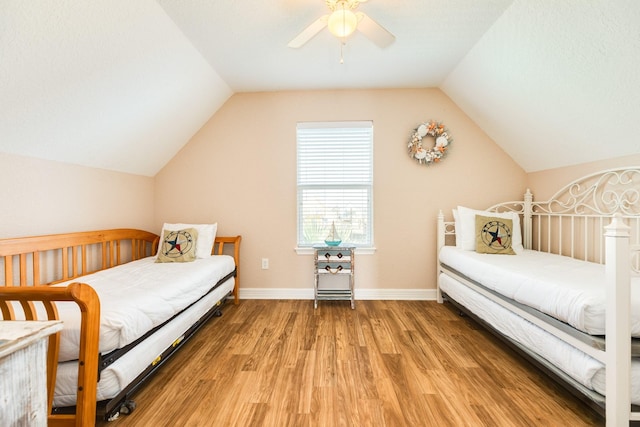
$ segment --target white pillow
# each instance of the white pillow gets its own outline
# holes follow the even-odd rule
[[[462,248],[461,238],[459,234],[461,228],[460,221],[458,213],[458,210],[454,208],[452,211],[454,220],[455,236],[456,247],[458,248]]]
[[[518,254],[524,250],[522,242],[522,237],[519,214],[512,212],[497,212],[481,211],[459,206],[458,205],[457,210],[458,220],[456,226],[456,246],[464,250],[475,251],[476,246],[475,225],[475,215],[512,219],[513,228],[512,233],[512,249]]]
[[[211,256],[212,251],[217,231],[217,223],[211,224],[196,224],[174,223],[164,223],[160,236],[164,236],[164,230],[175,231],[190,228],[196,229],[198,233],[196,243],[196,258],[207,258]]]

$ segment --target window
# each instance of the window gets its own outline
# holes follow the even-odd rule
[[[342,241],[360,247],[373,247],[372,201],[373,185],[373,164],[372,160],[373,134],[373,122],[337,122],[319,123],[299,123],[297,127],[297,163],[298,247],[309,247],[315,244],[323,244],[330,231],[333,223]]]

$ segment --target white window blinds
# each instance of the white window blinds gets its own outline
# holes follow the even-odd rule
[[[298,247],[324,243],[333,223],[342,242],[362,247],[373,247],[372,213],[373,167],[372,157],[373,135],[372,122],[332,122],[328,123],[299,123],[297,129]]]

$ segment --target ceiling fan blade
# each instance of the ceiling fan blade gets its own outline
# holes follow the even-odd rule
[[[288,43],[288,47],[293,48],[298,48],[302,46],[315,36],[318,33],[327,26],[328,15],[324,15],[315,21],[305,29],[301,33]]]
[[[395,36],[365,14],[361,12],[355,13],[358,17],[359,21],[357,29],[361,32],[377,45],[382,48],[387,47],[395,41]]]

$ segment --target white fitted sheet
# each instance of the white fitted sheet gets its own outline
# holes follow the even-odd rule
[[[441,289],[457,302],[465,307],[503,334],[534,352],[564,372],[572,378],[587,388],[604,396],[606,389],[606,374],[604,365],[595,359],[494,302],[445,274],[441,274],[440,279]],[[631,380],[632,384],[631,399],[633,404],[640,404],[640,361],[633,357],[631,367]]]
[[[116,396],[141,373],[166,349],[215,304],[233,290],[235,282],[232,277],[187,310],[179,315],[101,372],[100,382],[98,382],[97,399],[99,401],[110,399]],[[68,361],[59,364],[55,386],[54,407],[62,407],[75,405],[76,399],[77,375],[77,361]]]
[[[440,261],[458,272],[490,289],[516,301],[531,307],[565,322],[577,329],[592,335],[605,335],[605,269],[604,265],[579,260],[564,256],[529,250],[517,255],[480,254],[473,251],[465,251],[452,246],[445,246],[440,253]],[[640,337],[640,277],[632,277],[631,332],[633,336]]]
[[[140,337],[150,330],[166,321],[197,300],[208,291],[220,280],[235,269],[234,257],[223,255],[215,255],[185,263],[155,263],[155,257],[149,257],[104,270],[63,283],[54,286],[64,286],[73,282],[81,282],[89,284],[98,294],[100,301],[101,318],[99,352],[104,354],[127,345]],[[76,304],[71,302],[62,302],[57,304],[60,319],[65,323],[61,336],[59,361],[77,360],[80,335],[80,312]]]

